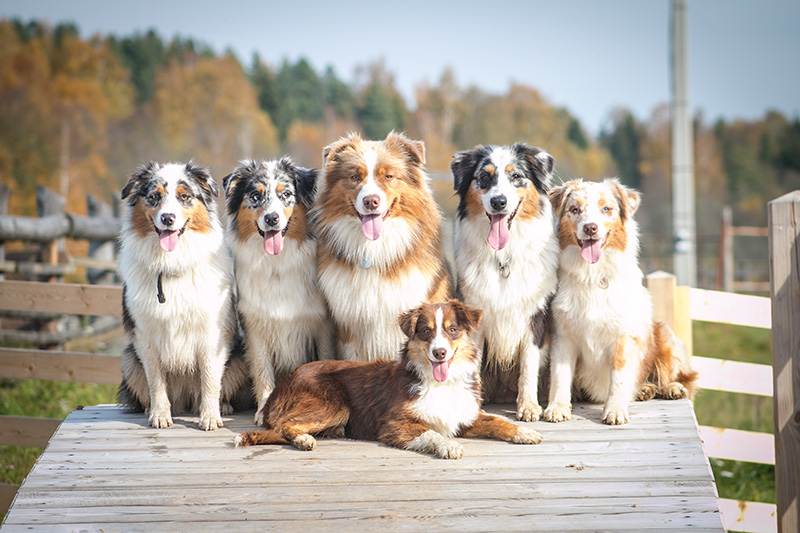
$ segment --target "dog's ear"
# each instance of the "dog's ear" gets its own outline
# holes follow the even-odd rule
[[[566,182],[559,186],[550,189],[548,195],[555,213],[556,219],[559,219],[563,212],[564,207],[571,193],[580,188],[582,181],[581,179],[574,179]]]
[[[625,186],[620,183],[617,178],[604,180],[613,190],[619,206],[621,219],[624,221],[633,216],[638,209],[641,203],[641,196],[639,192],[631,188]]]
[[[347,149],[351,149],[361,142],[360,134],[352,132],[324,147],[322,153],[322,162],[324,167],[328,163],[337,159],[339,154],[340,154]]]
[[[185,173],[200,187],[203,201],[206,206],[211,206],[215,201],[219,193],[217,184],[208,169],[195,165],[192,161],[188,161],[184,168]]]
[[[317,170],[306,168],[295,164],[289,156],[285,156],[280,159],[278,165],[281,170],[293,178],[298,201],[309,209],[313,204],[316,193]]]
[[[454,308],[458,324],[464,327],[469,331],[475,331],[479,327],[483,314],[482,310],[464,304],[456,299],[452,299],[447,303]]]
[[[518,158],[524,162],[529,174],[538,181],[537,186],[543,192],[547,192],[551,186],[552,173],[554,169],[555,160],[549,153],[540,148],[531,146],[524,143],[517,143],[512,146],[512,150]]]
[[[490,154],[487,146],[477,146],[470,150],[462,151],[455,153],[451,161],[451,170],[454,181],[454,189],[460,193],[464,193],[474,175],[481,160]]]
[[[141,191],[141,187],[145,185],[148,181],[154,177],[159,168],[159,164],[153,161],[149,161],[136,169],[131,175],[121,192],[121,199],[129,199],[129,203],[132,207],[136,203],[138,195]]]
[[[402,152],[411,163],[418,166],[423,166],[426,160],[425,145],[423,141],[415,140],[411,139],[402,133],[391,131],[386,137],[384,141],[385,145],[390,148]]]
[[[420,315],[420,308],[415,308],[400,315],[399,320],[399,324],[404,334],[410,339],[414,336],[418,319]]]
[[[238,173],[238,169],[234,170],[234,171],[223,178],[223,190],[227,198],[230,196],[238,181],[240,177]]]

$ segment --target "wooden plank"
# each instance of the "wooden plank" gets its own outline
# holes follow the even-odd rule
[[[769,231],[769,248],[772,314],[775,318],[772,334],[774,385],[774,412],[776,459],[775,471],[778,520],[778,529],[783,533],[795,533],[800,530],[800,440],[800,327],[800,224],[800,191],[795,191],[770,202],[768,209]]]
[[[720,428],[700,425],[698,429],[706,456],[732,460],[775,465],[774,438],[772,434],[739,430],[728,428]]]
[[[720,498],[719,504],[722,521],[726,530],[750,532],[777,532],[777,509],[775,504],[753,502]]]
[[[121,299],[122,291],[121,287],[113,286],[55,283],[43,283],[19,281],[1,281],[0,286],[0,309],[56,312],[67,314],[90,315],[104,315],[121,316]]]
[[[773,396],[772,365],[767,365],[734,361],[730,360],[705,357],[695,355],[692,359],[692,365],[699,374],[697,383],[700,388],[771,397]]]
[[[768,237],[769,233],[768,227],[754,226],[733,226],[732,229],[733,234],[738,237]]]
[[[0,515],[3,515],[10,508],[16,494],[18,490],[19,486],[17,485],[5,483],[0,483]]]
[[[120,357],[100,354],[72,352],[19,349],[0,347],[0,377],[19,379],[39,379],[83,383],[106,384],[119,384],[121,375]]]
[[[45,447],[51,436],[56,430],[62,420],[54,419],[17,416],[10,416],[2,415],[0,418],[0,445],[10,445],[34,447]]]
[[[693,288],[690,288],[690,308],[692,320],[696,320],[770,329],[772,325],[772,312],[769,298]]]

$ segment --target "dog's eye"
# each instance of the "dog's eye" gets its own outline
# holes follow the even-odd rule
[[[350,177],[353,183],[357,183],[361,181],[361,178],[359,174],[357,173]]]
[[[521,181],[523,180],[523,176],[522,174],[518,172],[515,172],[511,174],[511,179],[514,181]]]
[[[262,195],[259,191],[255,191],[250,194],[250,201],[254,204],[260,204],[262,199]]]
[[[581,211],[579,207],[575,206],[574,206],[570,208],[570,213],[574,215],[576,215],[580,214]]]
[[[448,333],[453,336],[457,335],[458,331],[458,330],[455,326],[451,325],[448,329]]]
[[[385,176],[384,176],[386,180],[391,180],[395,177],[391,174],[385,174]]]
[[[191,197],[189,194],[185,193],[181,193],[179,196],[179,199],[180,201],[185,203],[189,201]]]
[[[427,326],[422,326],[418,332],[420,336],[424,338],[429,337],[431,333],[431,329]]]
[[[147,197],[147,200],[149,203],[154,205],[159,202],[160,198],[160,194],[156,192],[152,192],[154,193],[150,193]]]
[[[607,215],[611,213],[612,212],[612,208],[608,206],[604,206],[601,211],[602,211],[602,213]]]

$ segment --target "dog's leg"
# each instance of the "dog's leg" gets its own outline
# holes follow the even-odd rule
[[[317,351],[319,360],[328,360],[335,359],[336,353],[335,333],[332,325],[330,321],[325,320],[320,322],[318,327],[319,331],[317,335]]]
[[[256,410],[254,420],[255,424],[261,426],[264,422],[263,409],[275,386],[275,374],[271,354],[268,353],[268,345],[266,340],[259,335],[248,333],[246,348],[246,356],[253,382],[253,386],[256,403]]]
[[[542,413],[542,409],[538,402],[538,387],[539,371],[541,359],[540,349],[531,338],[527,342],[527,346],[520,352],[518,389],[516,401],[517,411],[517,418],[522,421],[530,422],[539,420]]]
[[[296,416],[291,416],[291,423],[283,426],[279,431],[284,438],[298,449],[308,451],[313,450],[316,445],[316,440],[313,435],[336,429],[346,424],[349,417],[349,410],[342,405],[336,407],[330,406],[329,408],[323,409],[310,415]],[[311,416],[317,417],[314,419],[310,419]]]
[[[553,340],[551,348],[551,368],[549,398],[548,405],[544,412],[544,419],[550,422],[559,422],[571,419],[571,396],[573,379],[578,353],[578,348],[573,341],[565,335],[557,335]]]
[[[228,341],[223,341],[218,334],[210,336],[209,342],[206,347],[207,355],[199,357],[198,363],[200,386],[199,427],[207,432],[223,427],[220,409],[220,400],[223,375],[228,354]]]
[[[621,425],[629,422],[629,405],[636,393],[636,382],[642,358],[642,350],[632,337],[622,337],[616,344],[611,355],[611,375],[608,399],[605,404],[603,414],[603,422],[610,425]]]
[[[488,414],[482,410],[472,426],[464,429],[461,436],[468,438],[482,438],[500,440],[520,444],[537,444],[542,442],[542,436],[536,431],[528,427],[516,425],[504,417]]]
[[[455,439],[451,439],[433,430],[422,422],[412,419],[400,417],[392,420],[381,429],[378,439],[382,443],[395,447],[432,455],[444,459],[461,459],[463,455],[463,447]]]
[[[171,407],[167,390],[167,381],[160,363],[160,357],[156,350],[152,349],[151,346],[137,343],[137,351],[141,356],[142,365],[144,368],[149,394],[149,409],[148,414],[149,424],[155,428],[166,428],[173,425],[173,421],[171,415]]]

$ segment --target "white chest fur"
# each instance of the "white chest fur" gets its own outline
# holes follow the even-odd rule
[[[462,427],[469,426],[473,424],[479,414],[480,406],[468,384],[460,380],[453,382],[423,384],[419,397],[412,404],[412,412],[433,429],[444,436],[451,437],[455,436]]]

